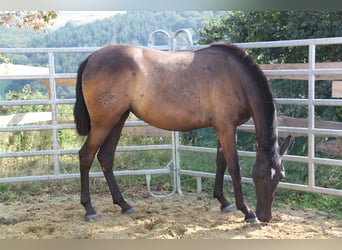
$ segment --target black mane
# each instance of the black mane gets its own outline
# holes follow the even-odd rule
[[[265,93],[268,100],[273,99],[273,95],[270,89],[267,78],[253,58],[253,57],[249,55],[241,48],[231,43],[225,42],[218,42],[210,45],[210,47],[214,47],[221,48],[231,53],[232,53],[242,60],[247,67],[250,68],[251,71],[256,78],[258,83],[262,88],[261,91]]]

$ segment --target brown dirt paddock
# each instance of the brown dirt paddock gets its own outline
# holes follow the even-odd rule
[[[118,207],[111,205],[111,199],[109,195],[93,195],[92,198],[94,206],[101,217],[97,222],[85,222],[83,218],[84,210],[80,204],[78,195],[46,195],[30,199],[24,202],[14,201],[0,203],[0,239],[178,239],[182,238],[193,239],[279,239],[338,238],[342,237],[342,221],[337,220],[330,214],[314,210],[306,210],[287,207],[273,209],[273,219],[270,223],[250,224],[244,222],[242,213],[238,211],[232,214],[224,214],[219,212],[219,205],[217,200],[186,194],[182,196],[176,195],[170,198],[157,199],[143,195],[142,198],[126,197],[138,212],[132,216],[122,215]]]

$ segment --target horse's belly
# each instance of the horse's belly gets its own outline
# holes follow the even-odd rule
[[[142,105],[137,108],[132,110],[133,113],[142,120],[156,127],[168,130],[179,131],[187,131],[199,128],[211,126],[211,119],[206,113],[203,109],[195,109],[188,107],[185,105],[168,105],[157,103],[151,105]]]

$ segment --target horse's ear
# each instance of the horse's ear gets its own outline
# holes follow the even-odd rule
[[[281,146],[279,150],[279,153],[281,156],[285,154],[289,147],[292,143],[292,136],[290,135],[288,136],[287,136],[284,142]]]

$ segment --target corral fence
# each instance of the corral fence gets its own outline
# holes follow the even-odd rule
[[[289,117],[279,117],[279,134],[305,135],[308,139],[308,156],[284,155],[284,161],[305,163],[308,167],[308,185],[294,183],[280,182],[279,187],[283,188],[342,196],[342,190],[333,188],[324,188],[315,185],[315,165],[342,167],[342,159],[322,158],[316,156],[315,137],[342,137],[342,128],[341,123],[333,122],[321,122],[315,119],[315,106],[342,106],[342,101],[340,97],[342,74],[342,62],[334,62],[320,63],[316,62],[316,46],[337,45],[342,45],[342,37],[332,38],[247,43],[236,44],[244,49],[294,47],[304,46],[308,48],[307,64],[274,64],[260,65],[264,72],[269,79],[304,79],[308,81],[308,98],[275,98],[276,104],[306,106],[308,111],[308,119],[301,119]],[[60,149],[57,131],[76,128],[72,121],[62,123],[58,118],[58,113],[57,109],[59,105],[72,105],[76,99],[61,99],[57,98],[56,90],[58,86],[74,86],[76,73],[56,73],[55,66],[55,56],[62,53],[67,54],[81,53],[88,54],[100,48],[86,48],[0,48],[0,54],[46,54],[48,58],[48,66],[43,73],[30,70],[25,72],[12,70],[5,72],[0,72],[0,80],[38,79],[48,87],[49,98],[45,100],[22,100],[0,101],[0,106],[43,105],[48,105],[51,112],[43,112],[20,114],[12,114],[0,117],[0,133],[23,131],[40,131],[44,130],[51,131],[53,140],[52,148],[48,150],[38,150],[33,148],[28,151],[12,152],[0,150],[0,159],[7,158],[41,156],[53,156],[53,174],[47,175],[14,176],[10,177],[0,176],[0,183],[5,183],[79,178],[79,173],[69,174],[61,173],[59,156],[64,155],[77,155],[79,149]],[[182,194],[181,176],[191,176],[197,179],[197,192],[201,192],[202,178],[214,178],[214,173],[181,169],[180,154],[185,151],[216,154],[216,148],[198,147],[180,144],[179,132],[170,132],[171,143],[158,145],[118,146],[117,152],[157,150],[172,150],[172,156],[167,166],[155,169],[113,171],[117,176],[140,175],[146,176],[147,188],[152,196],[160,196],[152,193],[150,185],[152,175],[167,174],[171,176],[172,189],[168,195],[176,193]],[[164,50],[188,50],[201,48],[206,46],[193,45],[190,33],[185,28],[177,31],[172,35],[163,30],[157,30],[151,33],[148,39],[148,47]],[[331,99],[316,99],[315,94],[315,80],[332,80],[334,92]],[[127,121],[124,130],[129,131],[138,128],[152,129],[149,125],[141,121]],[[250,121],[238,128],[242,131],[254,131],[254,122]],[[155,35],[165,36],[166,45],[160,46],[154,44]],[[255,158],[255,151],[239,151],[240,156]],[[42,125],[32,122],[31,117],[40,117],[37,121],[50,121],[50,123]],[[103,176],[101,172],[91,172],[90,177],[96,177]],[[246,183],[253,183],[251,178],[243,177],[242,181]],[[225,180],[230,180],[230,175],[225,175]]]

